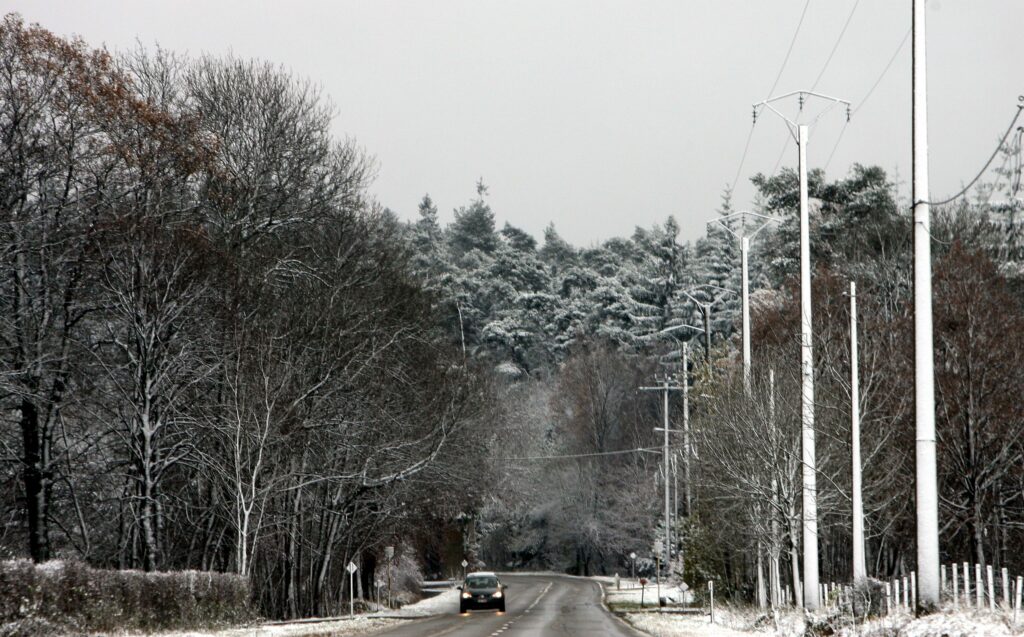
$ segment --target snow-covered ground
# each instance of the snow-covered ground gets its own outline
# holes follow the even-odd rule
[[[301,637],[323,635],[334,637],[365,637],[374,634],[408,620],[457,611],[458,605],[458,591],[453,589],[393,611],[383,611],[357,616],[353,618],[313,618],[290,622],[274,622],[251,627],[230,629],[215,631],[181,631],[160,633],[151,637]],[[129,633],[121,633],[116,637],[136,637]]]
[[[639,586],[635,580],[621,580],[617,589],[612,578],[596,578],[605,586],[606,600],[609,604],[641,604],[641,600],[645,606],[658,607],[659,586],[648,583],[645,587]],[[686,604],[692,602],[692,594],[687,590],[674,585],[670,586],[666,585],[660,587],[660,595],[668,600],[672,604]]]
[[[805,616],[801,611],[787,610],[779,614],[775,622],[753,609],[716,608],[716,624],[710,624],[708,615],[690,616],[650,613],[629,613],[626,619],[638,628],[656,637],[740,637],[744,636],[801,637],[805,634]],[[899,613],[855,625],[834,626],[836,637],[1007,637],[1024,634],[1024,620],[1013,630],[1010,625],[1012,616],[1004,613],[948,611],[915,619],[910,613]]]
[[[626,616],[627,621],[637,628],[655,637],[745,637],[751,633],[737,631],[719,624],[710,624],[707,616],[687,616],[653,613],[631,613]]]

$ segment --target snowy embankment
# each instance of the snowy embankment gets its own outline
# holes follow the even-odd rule
[[[675,609],[658,610],[656,588],[649,585],[644,593],[646,608],[643,612],[628,612],[640,603],[640,588],[623,579],[618,591],[612,578],[596,578],[604,585],[607,602],[612,609],[625,612],[624,618],[636,628],[654,637],[740,637],[744,636],[783,637],[800,637],[811,634],[831,634],[837,637],[1001,637],[1024,636],[1024,616],[1018,618],[1018,624],[1014,629],[1012,612],[970,611],[947,608],[942,612],[918,618],[905,611],[895,612],[889,616],[855,624],[849,616],[817,614],[809,618],[802,610],[785,608],[776,617],[749,607],[716,606],[715,617],[716,623],[712,624],[707,608],[694,609],[697,614],[681,614]],[[671,597],[679,589],[662,589],[662,595]],[[808,619],[817,625],[818,631],[808,631]]]
[[[455,613],[458,609],[458,591],[453,589],[396,610],[363,614],[352,617],[324,618],[311,618],[287,622],[271,622],[256,626],[205,632],[199,631],[189,631],[160,633],[153,637],[302,637],[324,635],[332,637],[368,637],[405,621],[423,618],[446,613]],[[119,637],[136,637],[130,633],[120,633]]]

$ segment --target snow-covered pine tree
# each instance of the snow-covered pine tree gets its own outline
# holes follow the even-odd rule
[[[454,256],[458,257],[473,250],[477,250],[489,255],[497,249],[499,241],[495,229],[495,223],[494,214],[484,198],[487,193],[487,189],[482,180],[477,182],[477,198],[471,202],[469,206],[461,207],[454,212],[455,219],[449,228],[449,244]]]

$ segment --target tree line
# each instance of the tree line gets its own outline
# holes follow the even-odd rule
[[[430,297],[411,272],[401,224],[368,196],[374,161],[353,141],[331,136],[332,108],[315,86],[269,64],[231,58],[186,58],[158,48],[114,55],[7,15],[0,24],[0,358],[0,395],[4,409],[0,552],[39,561],[72,556],[100,566],[149,570],[191,568],[248,574],[257,605],[271,617],[324,613],[340,602],[349,559],[361,564],[360,591],[372,590],[376,557],[418,519],[461,508],[459,485],[469,478],[460,460],[477,448],[465,430],[478,416],[478,395],[486,389],[446,339]]]
[[[259,609],[275,618],[333,612],[346,590],[345,564],[360,565],[356,594],[367,598],[381,572],[385,546],[395,546],[406,571],[449,576],[464,557],[475,566],[549,568],[579,573],[626,571],[633,551],[645,569],[656,540],[664,536],[659,489],[671,481],[681,570],[692,585],[714,577],[733,595],[753,597],[759,578],[799,585],[799,420],[796,174],[755,175],[756,210],[777,220],[754,241],[751,257],[753,380],[749,397],[741,384],[738,219],[728,190],[697,241],[684,242],[676,219],[580,249],[547,227],[541,241],[507,222],[499,229],[484,183],[447,225],[429,195],[405,223],[368,194],[375,163],[353,140],[332,137],[333,109],[316,87],[266,63],[141,50],[115,55],[7,16],[0,27],[0,268],[0,388],[4,409],[0,550],[5,556],[76,557],[105,568],[228,570],[248,575]],[[820,547],[823,577],[848,578],[850,543],[848,280],[860,289],[862,438],[869,573],[883,577],[913,568],[910,216],[893,180],[879,167],[857,166],[839,180],[811,171]],[[1020,568],[1020,527],[1024,518],[1024,459],[1016,387],[1020,387],[1021,243],[1016,206],[991,204],[1001,188],[987,185],[974,200],[941,210],[936,223],[935,318],[942,541],[946,557]],[[675,436],[667,469],[659,452],[660,401],[636,388],[667,372],[690,382],[690,449]],[[671,399],[672,428],[680,428],[681,399]],[[685,342],[691,355],[684,376],[679,352]]]
[[[407,227],[421,277],[449,303],[451,338],[500,377],[492,463],[516,485],[495,496],[478,515],[486,536],[483,553],[498,564],[552,567],[582,573],[628,570],[630,551],[649,557],[664,532],[658,492],[662,480],[672,480],[684,502],[675,521],[688,578],[722,580],[729,592],[753,599],[759,581],[799,588],[800,453],[797,175],[786,168],[775,175],[755,175],[756,210],[776,221],[759,234],[751,252],[753,393],[744,396],[739,355],[739,249],[732,231],[744,234],[727,192],[700,240],[683,243],[675,219],[587,248],[572,247],[549,225],[541,243],[509,223],[498,229],[484,188],[442,228],[430,197],[421,201],[419,219]],[[881,578],[914,569],[912,294],[909,206],[897,194],[897,185],[881,168],[855,165],[845,177],[830,181],[821,170],[811,170],[813,279],[821,576],[840,582],[851,577],[849,281],[859,289],[861,415],[869,574]],[[1024,450],[1019,399],[1022,301],[1019,202],[1013,198],[1014,175],[1001,175],[970,198],[939,210],[935,227],[935,324],[943,557],[1021,570],[1019,527],[1024,519]],[[690,344],[691,485],[680,478],[684,443],[674,439],[669,475],[665,475],[653,429],[662,419],[659,401],[635,392],[657,374],[680,373],[680,348]],[[681,400],[672,396],[673,428],[681,427]],[[1004,155],[1018,155],[1020,148],[1007,145]]]

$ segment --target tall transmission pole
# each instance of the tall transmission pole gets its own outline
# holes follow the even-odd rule
[[[808,97],[823,100],[830,104],[811,123],[815,122],[835,105],[845,104],[849,120],[851,104],[845,100],[809,91],[797,91],[765,100],[754,105],[755,119],[759,108],[770,110],[784,120],[797,141],[799,161],[800,266],[801,286],[801,399],[802,497],[803,583],[804,608],[813,611],[820,608],[818,548],[817,501],[814,416],[814,381],[812,333],[811,277],[810,259],[808,195],[806,152],[808,138],[808,125],[795,122],[780,112],[773,104],[788,97],[797,96],[802,112]]]
[[[749,398],[751,393],[751,340],[750,336],[751,328],[749,300],[749,276],[748,271],[750,241],[771,222],[777,222],[777,218],[755,212],[743,210],[719,217],[713,220],[740,240],[741,252],[741,289],[742,311],[742,349],[743,379],[745,396]],[[725,223],[726,219],[738,217],[744,220],[743,231],[738,233]],[[745,222],[748,215],[763,223],[747,235]]]
[[[935,429],[930,222],[928,171],[925,0],[913,0],[913,48],[912,130],[913,146],[914,288],[915,355],[916,476],[916,499],[918,610],[936,608],[939,602],[939,569],[937,473]]]
[[[867,577],[865,554],[861,469],[860,429],[857,316],[856,295],[856,282],[850,281],[850,308],[851,416],[852,476],[853,579],[856,584],[861,582]]]

